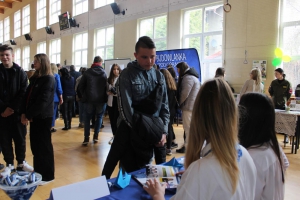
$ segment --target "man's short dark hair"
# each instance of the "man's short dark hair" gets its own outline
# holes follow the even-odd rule
[[[138,49],[141,48],[145,48],[152,49],[156,48],[156,47],[153,41],[150,37],[146,36],[141,36],[143,37],[140,37],[135,46],[135,52],[138,52]]]
[[[70,65],[70,71],[75,71],[75,66],[74,65]]]
[[[57,63],[56,66],[59,67],[61,66],[60,63]]]
[[[3,51],[9,50],[13,53],[14,52],[12,47],[10,45],[4,44],[5,45],[0,45],[0,52],[5,52]]]
[[[95,56],[94,59],[95,60],[92,62],[97,63],[103,62],[102,58],[99,56]]]

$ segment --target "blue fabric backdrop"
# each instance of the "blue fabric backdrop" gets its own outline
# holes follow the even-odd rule
[[[186,49],[175,49],[171,50],[157,51],[156,54],[156,59],[155,63],[162,69],[166,69],[168,64],[172,64],[176,73],[177,73],[176,65],[181,62],[185,62],[191,67],[195,68],[199,75],[199,80],[201,83],[201,68],[200,61],[197,50],[194,48],[188,48]]]

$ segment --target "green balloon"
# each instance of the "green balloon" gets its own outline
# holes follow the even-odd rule
[[[272,62],[272,65],[275,66],[279,66],[282,62],[282,58],[274,58]]]

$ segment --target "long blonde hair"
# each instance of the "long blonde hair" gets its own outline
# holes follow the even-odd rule
[[[175,81],[170,72],[166,69],[161,69],[160,72],[164,75],[167,87],[169,90],[177,90]]]
[[[190,131],[185,159],[185,170],[189,167],[191,163],[199,159],[201,150],[205,140],[211,143],[211,148],[212,152],[216,157],[221,166],[228,175],[231,181],[232,191],[233,195],[236,190],[239,177],[239,170],[238,166],[236,145],[238,144],[238,115],[237,108],[231,89],[223,79],[217,78],[205,82],[201,87],[199,92],[195,101],[191,122]]]
[[[56,64],[52,63],[51,64],[50,63],[51,67],[52,74],[57,74],[58,72],[58,70]]]
[[[255,68],[251,70],[252,78],[254,81],[255,79],[255,84],[257,85],[261,85],[260,84],[262,81],[262,77],[260,69],[256,68]]]

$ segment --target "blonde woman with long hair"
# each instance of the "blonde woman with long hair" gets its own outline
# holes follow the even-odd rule
[[[234,98],[230,88],[224,80],[217,78],[206,82],[200,89],[195,102],[191,123],[190,131],[185,160],[185,167],[186,171],[184,172],[180,183],[177,189],[176,195],[171,198],[173,200],[178,199],[183,200],[195,199],[200,200],[202,199],[209,200],[216,199],[237,200],[244,199],[250,200],[254,199],[255,186],[256,182],[256,169],[252,159],[246,149],[238,144],[238,113]],[[165,185],[161,186],[156,179],[154,180],[148,180],[144,189],[156,200],[164,199],[164,195]],[[202,147],[206,140],[206,145],[202,150]]]
[[[245,82],[241,90],[240,94],[241,96],[246,93],[253,93],[251,92],[263,93],[264,85],[262,83],[262,77],[260,69],[256,68],[252,69],[249,75],[250,75],[250,79]]]

